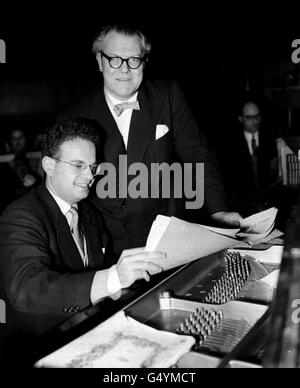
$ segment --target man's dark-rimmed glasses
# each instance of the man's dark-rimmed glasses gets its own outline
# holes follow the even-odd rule
[[[103,52],[101,50],[101,55],[107,59],[109,64],[113,69],[117,69],[121,67],[125,61],[130,70],[131,69],[138,69],[144,61],[146,56],[142,57],[135,56],[127,58],[123,58],[118,56],[109,56]]]

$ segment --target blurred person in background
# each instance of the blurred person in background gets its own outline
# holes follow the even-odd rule
[[[269,190],[278,178],[278,169],[276,141],[271,130],[267,124],[267,119],[261,110],[259,104],[254,99],[246,98],[241,102],[236,124],[232,130],[227,130],[222,133],[222,140],[218,155],[219,162],[222,169],[224,179],[227,193],[232,207],[239,210],[242,214],[263,210],[264,207],[268,207],[266,200]]]
[[[40,183],[41,177],[33,170],[29,160],[26,156],[27,148],[27,140],[24,132],[20,129],[13,129],[9,135],[8,149],[9,153],[13,154],[13,159],[9,162],[0,164],[0,170],[2,178],[5,183],[5,186],[1,192],[1,200],[0,211],[2,212],[7,205],[14,200],[26,194],[33,187]]]

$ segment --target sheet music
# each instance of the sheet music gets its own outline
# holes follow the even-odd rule
[[[167,254],[167,258],[155,261],[166,270],[184,264],[224,249],[232,247],[236,244],[236,240],[222,235],[206,229],[196,224],[187,222],[174,217],[170,217],[168,225],[165,218],[166,217],[158,216],[153,224],[149,234],[145,250],[149,251],[154,250],[165,252]],[[164,233],[161,235],[156,231],[164,229]],[[156,240],[153,236],[157,236]]]
[[[169,217],[158,215],[152,225],[147,241],[145,251],[151,251],[158,250],[167,254],[167,258],[163,260],[152,261],[162,266],[164,270],[170,269],[225,249],[235,247],[240,241],[244,244],[262,241],[270,235],[274,227],[275,218],[278,210],[275,207],[253,215],[243,220],[241,224],[241,228],[227,229],[218,228],[187,222],[174,217]]]
[[[69,368],[168,368],[175,364],[180,357],[191,349],[196,340],[191,336],[181,335],[154,329],[137,321],[132,318],[125,315],[124,311],[121,311],[99,325],[94,329],[40,360],[35,365],[34,367]]]
[[[266,237],[271,233],[274,227],[276,217],[278,209],[274,207],[267,210],[257,213],[246,218],[242,220],[240,224],[240,228],[219,228],[203,225],[201,226],[212,231],[234,238],[238,238],[244,241],[252,241],[264,239]]]

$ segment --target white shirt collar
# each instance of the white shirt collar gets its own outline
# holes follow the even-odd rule
[[[46,186],[46,187],[56,202],[63,214],[65,216],[67,212],[71,209],[72,206],[68,203],[55,194],[51,188],[47,185]],[[77,204],[72,205],[77,208]]]
[[[125,100],[120,100],[116,98],[104,87],[104,92],[106,97],[112,105],[114,105],[125,102]],[[138,91],[133,96],[126,100],[126,102],[133,102],[137,100]]]
[[[248,142],[252,140],[254,134],[254,137],[257,142],[259,139],[259,131],[257,131],[253,134],[254,133],[250,133],[246,131],[244,131],[244,133],[245,137]]]

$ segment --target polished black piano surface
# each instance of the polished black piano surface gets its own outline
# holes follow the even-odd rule
[[[187,367],[201,368],[206,366],[231,368],[246,367],[262,367],[270,322],[270,313],[275,290],[261,280],[267,275],[280,266],[276,264],[262,264],[248,254],[244,256],[241,250],[224,250],[153,277],[150,283],[140,281],[125,292],[117,302],[107,298],[96,305],[76,314],[46,335],[40,338],[34,350],[32,359],[33,363],[95,327],[118,311],[123,310],[129,316],[151,327],[176,333],[193,336],[196,341],[191,351],[180,358],[175,366],[182,368]],[[271,245],[267,245],[259,249],[267,248]]]

